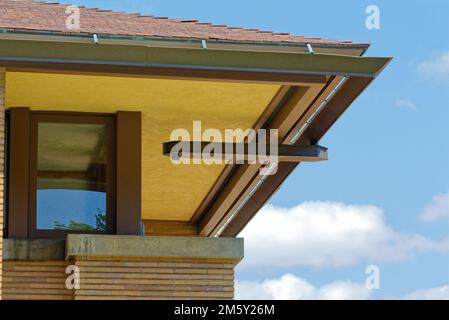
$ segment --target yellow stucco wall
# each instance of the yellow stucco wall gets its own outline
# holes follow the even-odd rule
[[[185,128],[191,131],[193,120],[202,120],[203,129],[212,128],[223,130],[229,128],[251,128],[267,106],[279,87],[270,85],[211,82],[92,76],[44,74],[34,73],[6,72],[6,107],[26,106],[34,110],[73,111],[93,112],[142,111],[143,143],[142,158],[142,209],[143,219],[189,220],[224,168],[220,165],[188,165],[176,166],[171,163],[168,157],[162,155],[162,143],[168,141],[172,130],[179,128]]]

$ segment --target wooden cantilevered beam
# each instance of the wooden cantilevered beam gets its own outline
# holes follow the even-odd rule
[[[235,210],[244,200],[251,190],[253,184],[257,184],[257,178],[261,177],[260,172],[261,164],[244,164],[233,166],[231,171],[220,187],[214,193],[214,198],[209,200],[207,204],[201,206],[201,212],[197,212],[190,222],[198,224],[198,231],[200,236],[213,236],[218,235],[220,230]],[[295,87],[283,94],[282,99],[276,99],[279,105],[273,110],[274,114],[265,119],[262,129],[274,129],[278,130],[278,137],[283,144],[288,144],[284,137],[288,135],[297,121],[309,115],[319,103],[316,98],[327,93],[326,87],[320,86],[315,86],[311,87]],[[331,85],[338,81],[340,77],[333,77],[330,82]],[[302,145],[311,145],[311,143],[306,143]]]
[[[314,162],[328,160],[327,148],[316,145],[307,146],[295,145],[290,145],[286,144],[277,146],[277,150],[272,150],[270,145],[266,145],[262,148],[259,144],[243,143],[198,142],[188,141],[170,141],[163,144],[163,154],[175,160],[186,159],[212,159],[225,162],[240,162],[244,163],[257,162],[258,157],[267,158],[272,157],[278,162]]]

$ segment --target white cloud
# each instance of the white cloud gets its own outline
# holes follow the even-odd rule
[[[444,52],[446,53],[441,54],[434,59],[425,61],[419,64],[417,68],[418,72],[427,77],[434,77],[449,76],[449,52]]]
[[[433,198],[431,203],[425,207],[423,211],[420,216],[423,220],[428,221],[435,221],[440,219],[449,220],[449,192],[445,194],[439,194],[434,197]]]
[[[373,299],[372,295],[373,291],[366,288],[364,284],[348,281],[337,281],[326,284],[320,287],[315,286],[308,281],[292,274],[286,274],[278,278],[272,279],[268,279],[261,281],[236,281],[236,299],[241,300],[339,300],[362,300]],[[443,286],[434,288],[417,290],[403,296],[402,299],[411,300],[449,300],[449,286]]]
[[[441,286],[443,287],[439,287],[428,289],[418,290],[406,295],[403,299],[412,300],[449,300],[449,286]]]
[[[416,104],[410,99],[400,99],[402,98],[395,100],[395,104],[397,107],[404,108],[414,110],[418,109],[417,108]]]
[[[320,287],[315,286],[304,279],[291,274],[286,274],[277,279],[269,279],[262,281],[236,281],[236,299],[256,299],[279,300],[342,300],[369,299],[371,296],[371,291],[367,289],[364,285],[348,281],[338,281],[327,284]]]
[[[332,202],[306,202],[292,208],[282,208],[269,205],[264,207],[240,235],[245,238],[245,258],[241,264],[240,268],[253,267],[285,267],[300,266],[333,267],[353,265],[362,262],[373,263],[402,261],[421,251],[449,251],[449,239],[439,242],[428,239],[420,235],[399,233],[385,223],[383,209],[370,205],[354,205]]]

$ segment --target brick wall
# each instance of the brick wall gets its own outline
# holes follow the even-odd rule
[[[232,299],[234,295],[234,270],[235,264],[222,261],[192,260],[173,259],[169,260],[154,259],[146,260],[106,260],[98,258],[90,260],[75,259],[75,265],[79,266],[81,278],[80,283],[80,290],[75,290],[75,300],[109,300],[113,299],[128,300],[174,299]]]
[[[3,228],[4,226],[3,221],[4,201],[3,197],[4,183],[4,148],[5,130],[5,126],[4,122],[5,116],[4,97],[5,93],[5,75],[4,70],[0,69],[0,301],[2,298],[2,271],[3,241]]]
[[[69,290],[65,288],[66,275],[65,273],[67,262],[63,261],[4,261],[3,288],[3,300],[72,300],[74,296],[73,290]]]
[[[232,299],[234,295],[234,262],[203,259],[115,259],[75,257],[74,261],[4,261],[4,270],[3,287],[5,300],[105,300],[141,300],[164,299],[186,299],[190,300],[211,299]],[[68,290],[65,286],[66,277],[65,270],[70,263],[79,267],[80,275],[80,290]]]
[[[4,239],[3,284],[3,299],[8,300],[41,299],[96,300],[126,300],[183,299],[188,300],[211,299],[234,299],[235,266],[243,259],[244,239],[228,238],[179,237],[162,236],[154,237],[103,235],[91,235],[69,234],[65,240],[19,239]],[[72,272],[80,273],[79,289],[72,281],[76,276]],[[65,287],[68,281],[69,288]]]

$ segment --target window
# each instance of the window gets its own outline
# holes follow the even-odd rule
[[[114,231],[115,150],[114,117],[107,116],[66,115],[31,114],[30,141],[30,180],[29,184],[30,196],[30,202],[29,231],[32,236],[57,236],[63,233],[71,232],[94,233],[105,233]]]
[[[131,235],[141,235],[141,112],[119,111],[114,114],[66,113],[32,111],[28,108],[12,108],[8,111],[7,158],[8,165],[7,190],[7,237],[12,238],[64,238],[69,233],[89,233]]]

